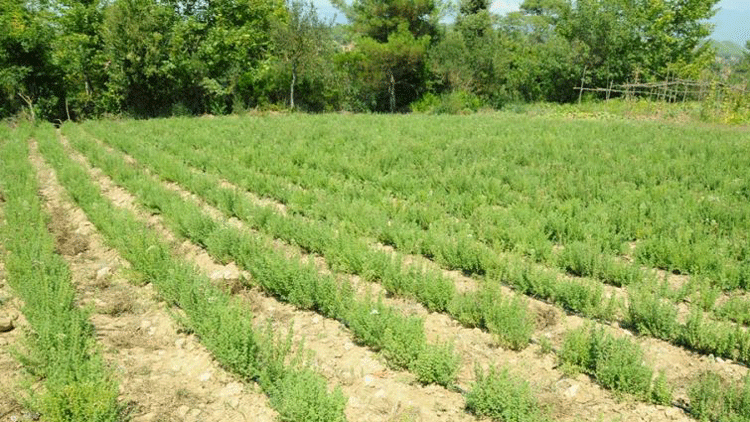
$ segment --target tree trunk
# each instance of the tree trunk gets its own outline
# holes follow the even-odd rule
[[[294,101],[294,90],[296,82],[297,74],[296,76],[297,71],[297,67],[296,63],[292,63],[292,80],[290,86],[290,109],[292,109],[293,110],[295,106]]]
[[[34,108],[33,105],[33,100],[31,97],[19,92],[18,95],[27,103],[31,117],[33,123],[36,119]]]
[[[396,103],[395,94],[395,79],[392,70],[388,69],[389,82],[389,86],[388,88],[390,100],[390,108],[391,114],[395,112]]]

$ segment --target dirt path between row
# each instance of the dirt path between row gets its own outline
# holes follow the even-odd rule
[[[141,209],[132,195],[118,186],[99,169],[91,166],[86,158],[71,149],[63,139],[64,145],[74,159],[85,166],[94,181],[99,184],[105,197],[118,206],[134,212],[136,216],[177,246],[180,255],[193,262],[217,284],[226,286],[229,290],[245,300],[259,322],[270,320],[280,333],[292,327],[295,342],[303,342],[305,348],[313,352],[313,368],[327,378],[331,386],[339,385],[348,399],[345,416],[352,421],[472,421],[477,420],[464,410],[464,400],[461,394],[436,386],[423,386],[417,383],[411,373],[389,369],[377,354],[354,343],[349,332],[337,321],[330,320],[313,312],[297,310],[294,306],[280,302],[255,289],[245,289],[239,279],[251,277],[246,273],[241,271],[232,263],[225,265],[218,264],[202,249],[188,241],[178,239],[165,227],[160,216],[150,214]]]
[[[583,374],[570,379],[557,369],[557,363],[553,355],[541,355],[539,346],[532,346],[521,352],[508,351],[496,347],[492,335],[477,329],[466,329],[446,315],[429,312],[420,305],[408,300],[386,298],[384,302],[409,314],[424,317],[427,336],[431,340],[453,340],[457,350],[463,358],[462,370],[459,375],[459,385],[466,390],[473,380],[473,369],[476,364],[486,367],[491,364],[508,365],[517,375],[532,382],[542,401],[551,408],[556,419],[563,420],[607,420],[611,419],[630,420],[691,420],[684,412],[674,407],[653,405],[615,397],[612,393],[601,388]],[[540,329],[536,332],[537,337],[545,336],[559,348],[564,333],[571,328],[581,326],[586,320],[575,316],[565,316],[553,306],[543,302],[530,300],[532,308],[540,317]],[[164,186],[180,194],[184,199],[196,202],[213,218],[227,219],[222,213],[194,195],[184,190],[178,184],[162,182]],[[304,256],[308,259],[314,259],[321,272],[329,273],[323,257],[304,255],[296,248],[276,240],[273,244],[279,248],[287,248],[289,256]],[[384,293],[380,285],[361,282],[357,276],[349,276],[359,292],[369,291],[376,294]],[[477,281],[454,272],[445,272],[468,289]],[[240,230],[255,233],[234,217],[229,222]],[[425,265],[435,264],[423,258],[410,256],[410,260],[423,260]],[[629,335],[628,331],[620,330],[617,335]],[[691,363],[690,375],[694,375],[696,370]],[[137,164],[136,160],[128,156],[130,164]],[[515,295],[510,289],[505,289],[507,295]],[[658,340],[655,348],[663,346]]]
[[[48,212],[51,216],[50,229],[56,238],[58,251],[70,265],[80,305],[93,307],[92,321],[106,361],[113,369],[120,383],[121,399],[131,410],[134,421],[274,421],[275,413],[268,405],[266,396],[259,392],[254,384],[244,384],[221,368],[194,336],[183,334],[168,313],[167,305],[159,300],[151,285],[137,287],[126,280],[135,276],[128,270],[129,266],[114,249],[109,248],[81,209],[74,205],[58,182],[53,171],[43,160],[33,144],[31,162],[37,170],[43,198]]]
[[[21,312],[22,304],[20,300],[15,297],[6,277],[4,262],[5,252],[0,245],[0,381],[0,422],[18,420],[27,415],[21,403],[23,394],[22,389],[22,368],[20,364],[11,354],[11,350],[20,347],[21,336],[27,324]],[[0,226],[5,224],[2,214],[2,202],[0,199]]]

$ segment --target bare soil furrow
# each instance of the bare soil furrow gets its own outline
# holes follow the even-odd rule
[[[26,322],[20,311],[22,306],[21,301],[15,297],[7,281],[3,263],[5,251],[0,247],[0,380],[0,422],[18,420],[25,416],[24,408],[21,403],[22,397],[21,385],[22,377],[22,367],[18,361],[11,353],[11,349],[21,346],[20,341]],[[4,224],[1,210],[0,212],[0,225]]]
[[[279,302],[255,289],[246,289],[240,280],[250,276],[232,263],[225,265],[218,264],[202,249],[188,241],[180,241],[164,225],[159,216],[149,214],[139,207],[131,194],[118,186],[99,169],[91,166],[83,156],[75,152],[66,144],[71,156],[86,167],[95,182],[99,184],[104,195],[114,203],[133,212],[140,218],[144,219],[167,240],[177,245],[181,255],[194,262],[217,283],[225,286],[246,301],[258,321],[270,321],[278,332],[284,332],[289,326],[293,331],[293,339],[313,353],[312,361],[314,369],[326,377],[332,385],[339,385],[348,399],[346,413],[348,420],[387,421],[403,420],[424,421],[471,421],[476,419],[464,411],[464,401],[462,395],[436,386],[421,386],[409,372],[391,370],[377,354],[354,343],[349,332],[339,322],[330,320],[313,312],[297,310],[294,306]],[[173,189],[178,189],[176,185],[170,184]],[[219,217],[220,213],[212,216]]]
[[[33,146],[32,163],[38,171],[42,195],[51,218],[50,228],[56,238],[58,250],[70,265],[81,306],[93,306],[92,320],[98,341],[102,344],[105,358],[113,367],[120,382],[122,400],[131,408],[133,421],[190,421],[211,420],[234,421],[275,421],[275,413],[268,405],[266,396],[259,392],[253,384],[244,384],[221,368],[195,337],[181,332],[168,312],[167,305],[160,301],[151,286],[136,287],[126,280],[134,275],[128,271],[129,265],[113,249],[109,248],[80,208],[75,206],[58,183],[54,172],[43,160]]]

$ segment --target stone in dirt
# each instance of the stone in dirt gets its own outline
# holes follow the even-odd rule
[[[10,317],[0,317],[0,332],[6,332],[10,331],[14,329],[13,319]]]
[[[96,273],[96,281],[100,281],[104,279],[111,274],[111,268],[107,266],[100,268]]]

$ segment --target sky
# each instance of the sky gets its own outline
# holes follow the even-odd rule
[[[715,17],[710,20],[715,24],[715,28],[711,38],[719,41],[730,40],[744,47],[747,40],[750,40],[750,0],[722,0],[717,4],[718,11]],[[502,15],[508,12],[518,10],[522,0],[494,0],[491,6],[491,10],[495,13]],[[341,13],[330,4],[329,0],[313,0],[321,16],[330,17],[337,15],[336,22],[343,22],[344,20]]]

